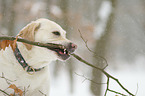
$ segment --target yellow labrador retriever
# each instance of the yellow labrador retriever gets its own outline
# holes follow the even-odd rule
[[[0,92],[0,96],[5,96],[7,93],[15,96],[42,96],[44,95],[49,96],[49,69],[47,65],[52,61],[59,59],[60,60],[64,60],[68,59],[70,55],[69,53],[70,53],[74,52],[77,46],[73,43],[70,40],[66,39],[66,33],[59,25],[54,22],[47,19],[42,18],[32,22],[26,26],[21,30],[19,34],[19,38],[23,38],[28,40],[33,41],[44,43],[52,43],[65,45],[66,49],[62,49],[56,48],[49,49],[31,45],[19,42],[17,42],[17,44],[16,48],[13,48],[13,41],[5,40],[1,41],[0,44],[0,89],[6,92],[6,93],[2,92]]]

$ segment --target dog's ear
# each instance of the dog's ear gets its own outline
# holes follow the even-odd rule
[[[18,36],[22,37],[22,38],[30,41],[34,41],[34,37],[35,33],[38,29],[40,27],[40,23],[38,23],[34,21],[35,22],[32,22],[23,28],[18,35]],[[32,45],[24,43],[24,44],[29,51],[32,47]]]

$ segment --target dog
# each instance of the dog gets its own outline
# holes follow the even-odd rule
[[[69,58],[71,53],[72,53],[76,50],[77,46],[76,44],[72,43],[72,41],[68,40],[66,37],[66,31],[63,30],[60,25],[50,20],[44,18],[40,18],[39,20],[33,21],[27,25],[21,30],[17,36],[18,38],[22,38],[31,41],[33,41],[47,44],[48,43],[60,44],[66,47],[63,49],[55,48],[47,49],[49,48],[40,47],[20,42],[16,42],[15,47],[12,45],[14,45],[14,41],[6,40],[2,40],[0,43],[0,78],[0,89],[6,92],[6,93],[2,92],[0,92],[0,96],[4,96],[7,94],[5,93],[11,94],[11,96],[43,96],[45,93],[45,96],[49,96],[49,80],[50,82],[49,68],[48,63],[49,65],[52,61],[59,60],[65,60]]]

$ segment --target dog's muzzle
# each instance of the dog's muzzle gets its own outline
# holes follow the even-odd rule
[[[77,46],[77,45],[73,43],[69,43],[65,46],[63,47],[65,48],[52,48],[51,50],[56,52],[57,54],[60,58],[60,59],[65,60],[69,58],[71,53],[72,53],[76,50]]]
[[[68,52],[73,53],[77,47],[77,45],[72,43],[69,43],[68,46],[66,46]]]

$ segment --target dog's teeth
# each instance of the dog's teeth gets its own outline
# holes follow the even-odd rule
[[[64,49],[64,54],[66,54],[66,49]]]

